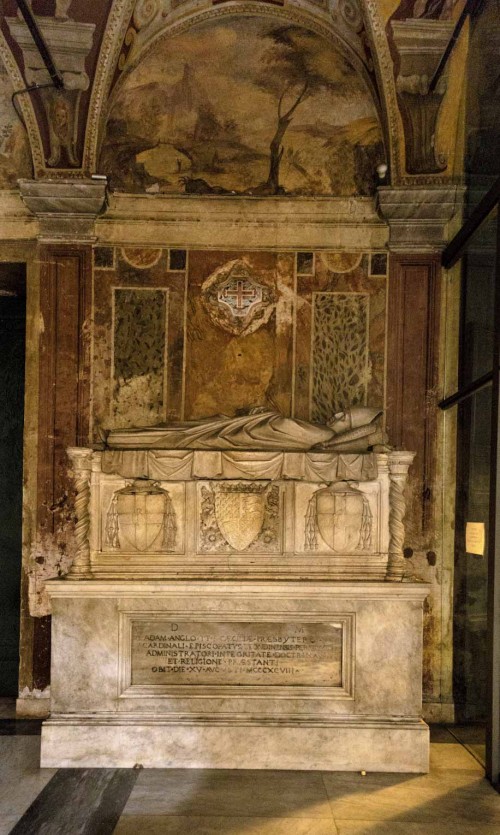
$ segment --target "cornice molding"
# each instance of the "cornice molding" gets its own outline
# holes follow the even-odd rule
[[[23,179],[18,181],[22,201],[39,222],[39,238],[45,240],[70,241],[95,240],[94,227],[96,217],[103,211],[106,205],[106,180],[52,180],[46,179],[37,181]]]
[[[377,208],[380,215],[389,227],[389,249],[393,251],[418,252],[440,252],[447,243],[447,225],[462,208],[465,191],[465,187],[450,184],[443,185],[380,187],[377,193]]]
[[[96,222],[96,232],[101,243],[121,243],[133,245],[144,245],[241,249],[243,241],[245,249],[309,249],[320,250],[345,249],[360,251],[384,249],[387,241],[387,227],[378,215],[372,198],[260,198],[227,196],[163,195],[115,194],[110,194],[107,212]]]

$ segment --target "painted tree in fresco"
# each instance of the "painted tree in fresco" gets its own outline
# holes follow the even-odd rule
[[[284,193],[280,183],[280,165],[285,150],[283,142],[286,133],[301,103],[320,90],[327,90],[341,97],[346,97],[346,90],[351,89],[354,73],[344,61],[334,63],[325,59],[325,54],[317,51],[317,39],[313,34],[299,27],[293,26],[285,26],[271,31],[266,36],[271,42],[269,48],[264,55],[262,71],[257,81],[259,88],[274,95],[277,100],[277,121],[275,131],[270,144],[270,158],[268,179],[253,193],[268,194]],[[348,74],[351,84],[346,84]]]

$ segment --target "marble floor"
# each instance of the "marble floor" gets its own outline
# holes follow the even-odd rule
[[[450,728],[432,728],[431,771],[428,775],[404,775],[277,771],[78,769],[38,769],[40,722],[16,722],[5,703],[0,704],[0,835],[149,835],[344,835],[500,835],[500,796],[489,786],[473,746],[463,747]]]

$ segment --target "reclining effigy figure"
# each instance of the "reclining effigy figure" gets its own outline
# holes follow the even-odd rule
[[[234,416],[218,415],[198,420],[162,424],[149,427],[111,430],[106,436],[105,445],[111,449],[173,449],[252,450],[359,452],[368,452],[376,446],[387,446],[387,437],[380,424],[382,410],[366,407],[354,407],[337,413],[325,425],[288,417],[264,407],[257,407],[244,414]]]

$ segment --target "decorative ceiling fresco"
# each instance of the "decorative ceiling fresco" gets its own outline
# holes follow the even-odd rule
[[[193,25],[188,31],[160,39],[124,80],[109,112],[98,171],[109,176],[113,189],[181,194],[220,194],[318,196],[370,195],[374,190],[375,167],[385,159],[381,130],[375,104],[362,78],[328,41],[308,29],[273,18],[258,15],[212,19]]]
[[[407,19],[411,18],[433,20],[448,20],[452,18],[453,9],[458,0],[401,0],[393,16],[393,19]]]
[[[15,185],[12,170],[36,178],[85,178],[98,171],[110,175],[115,190],[175,194],[232,194],[306,196],[361,196],[373,193],[375,167],[382,160],[388,164],[388,180],[392,185],[441,181],[461,175],[463,168],[463,116],[460,112],[467,52],[468,26],[453,51],[448,68],[433,93],[427,89],[465,0],[290,0],[283,8],[263,0],[259,6],[233,0],[229,8],[216,0],[106,0],[99,4],[78,0],[33,0],[32,8],[41,31],[48,37],[56,66],[68,85],[63,91],[44,87],[18,96],[17,105],[29,138],[32,162],[28,171],[18,159],[17,129],[10,142],[3,132],[1,188]],[[14,91],[49,79],[13,0],[4,0],[0,20],[0,53]],[[379,117],[385,141],[383,150]]]
[[[386,35],[393,63],[399,111],[402,119],[406,174],[425,178],[429,175],[453,176],[455,165],[455,148],[459,142],[458,104],[462,97],[466,59],[467,38],[461,38],[439,78],[433,83],[442,56],[452,38],[456,19],[463,7],[464,0],[400,0],[393,8],[387,20]]]
[[[14,109],[11,98],[13,89],[4,66],[0,60],[0,188],[16,188],[18,178],[31,178],[33,174],[31,160],[31,153],[26,131]]]
[[[28,131],[36,178],[64,170],[69,174],[81,168],[88,112],[94,78],[98,73],[100,49],[114,0],[102,0],[91,3],[86,0],[32,0],[28,3],[40,32],[46,43],[57,71],[64,84],[59,90],[50,85],[49,74],[34,43],[16,0],[3,0],[0,18],[0,54],[9,72],[11,80],[19,94],[17,99],[18,107]]]
[[[498,65],[498,57],[500,49],[499,7],[494,3],[485,4],[482,15],[475,23],[471,30],[469,69],[467,89],[467,114],[465,128],[466,141],[465,172],[469,186],[468,195],[469,205],[473,205],[489,189],[500,174],[500,121],[498,116],[500,96],[500,69]]]

